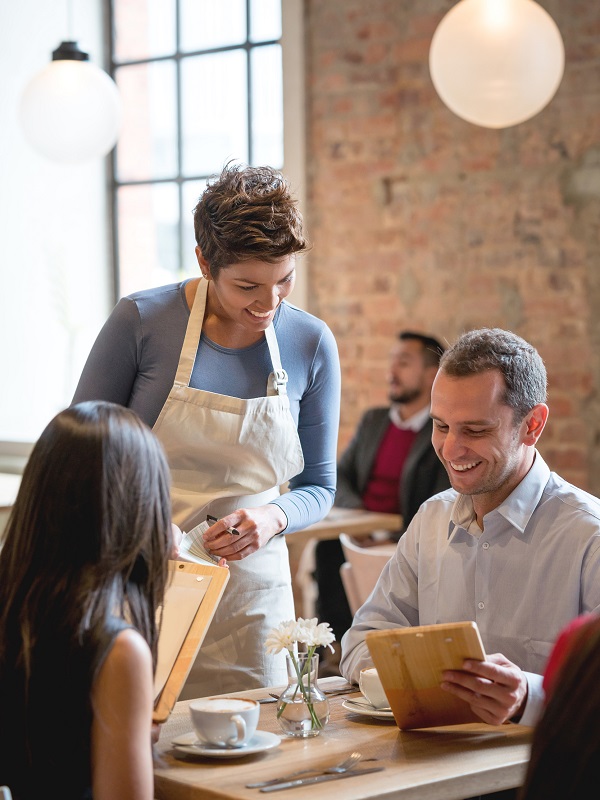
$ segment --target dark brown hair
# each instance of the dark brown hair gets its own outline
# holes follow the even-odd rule
[[[120,615],[136,627],[150,645],[155,663],[158,634],[155,616],[165,592],[172,535],[170,521],[170,473],[158,439],[131,409],[101,401],[80,403],[58,414],[46,427],[29,457],[0,551],[0,676],[9,649],[11,661],[29,672],[32,649],[40,635],[54,626],[69,629],[74,640],[96,626],[101,627],[112,613]],[[5,634],[10,630],[19,632],[18,643]]]
[[[220,270],[234,263],[254,259],[274,263],[283,257],[308,249],[308,244],[304,236],[302,218],[286,181],[279,172],[268,166],[256,167],[236,165],[229,162],[219,176],[210,181],[194,209],[194,225],[196,241],[209,265],[212,278],[217,278]]]
[[[398,339],[401,341],[416,341],[420,342],[423,348],[423,359],[425,366],[438,366],[440,362],[440,358],[444,351],[443,345],[434,337],[413,331],[408,330],[404,330],[398,333]]]
[[[45,784],[58,786],[65,797],[88,797],[92,779],[93,686],[106,656],[121,630],[128,626],[136,628],[149,645],[156,666],[160,613],[168,577],[168,559],[172,545],[169,469],[160,444],[152,432],[132,410],[106,402],[84,402],[59,413],[48,425],[31,452],[8,524],[0,557],[0,782],[10,786],[16,798],[42,797]],[[68,730],[73,738],[65,752],[64,736]]]

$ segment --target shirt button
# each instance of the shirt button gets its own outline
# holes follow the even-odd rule
[[[480,602],[478,603],[478,607],[480,610],[484,609],[485,605],[484,602]]]
[[[482,546],[484,550],[490,549],[489,548],[489,542],[484,542]]]

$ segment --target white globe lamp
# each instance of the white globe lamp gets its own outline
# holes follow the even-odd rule
[[[53,53],[53,61],[33,77],[26,87],[19,108],[19,119],[26,140],[37,151],[52,160],[65,163],[78,163],[105,156],[116,145],[121,123],[121,99],[116,85],[107,73],[90,63],[88,54],[81,51],[75,41],[64,41]]]
[[[490,128],[504,128],[518,124],[536,115],[551,101],[559,86],[564,72],[564,45],[556,23],[542,7],[532,0],[460,0],[442,19],[433,36],[429,56],[430,73],[434,87],[444,104],[459,117],[473,124]]]

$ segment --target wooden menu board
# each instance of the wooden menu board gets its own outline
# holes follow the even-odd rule
[[[481,721],[466,702],[441,689],[442,671],[449,669],[461,669],[464,659],[485,660],[485,654],[476,622],[466,621],[366,632],[366,641],[398,727],[404,729],[449,725],[477,721]]]
[[[155,700],[153,719],[156,723],[164,723],[173,709],[199,650],[230,576],[229,569],[215,565],[176,561],[170,561],[169,565],[171,578],[165,597],[162,625],[158,645],[158,661],[154,684]]]

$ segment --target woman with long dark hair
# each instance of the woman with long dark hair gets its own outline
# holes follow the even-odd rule
[[[16,800],[38,800],[51,792],[66,800],[92,797],[97,800],[153,800],[152,730],[153,684],[158,634],[157,611],[162,604],[168,576],[168,558],[172,547],[169,470],[159,441],[133,411],[107,402],[85,402],[61,412],[48,424],[30,455],[0,550],[0,784],[8,785]]]

